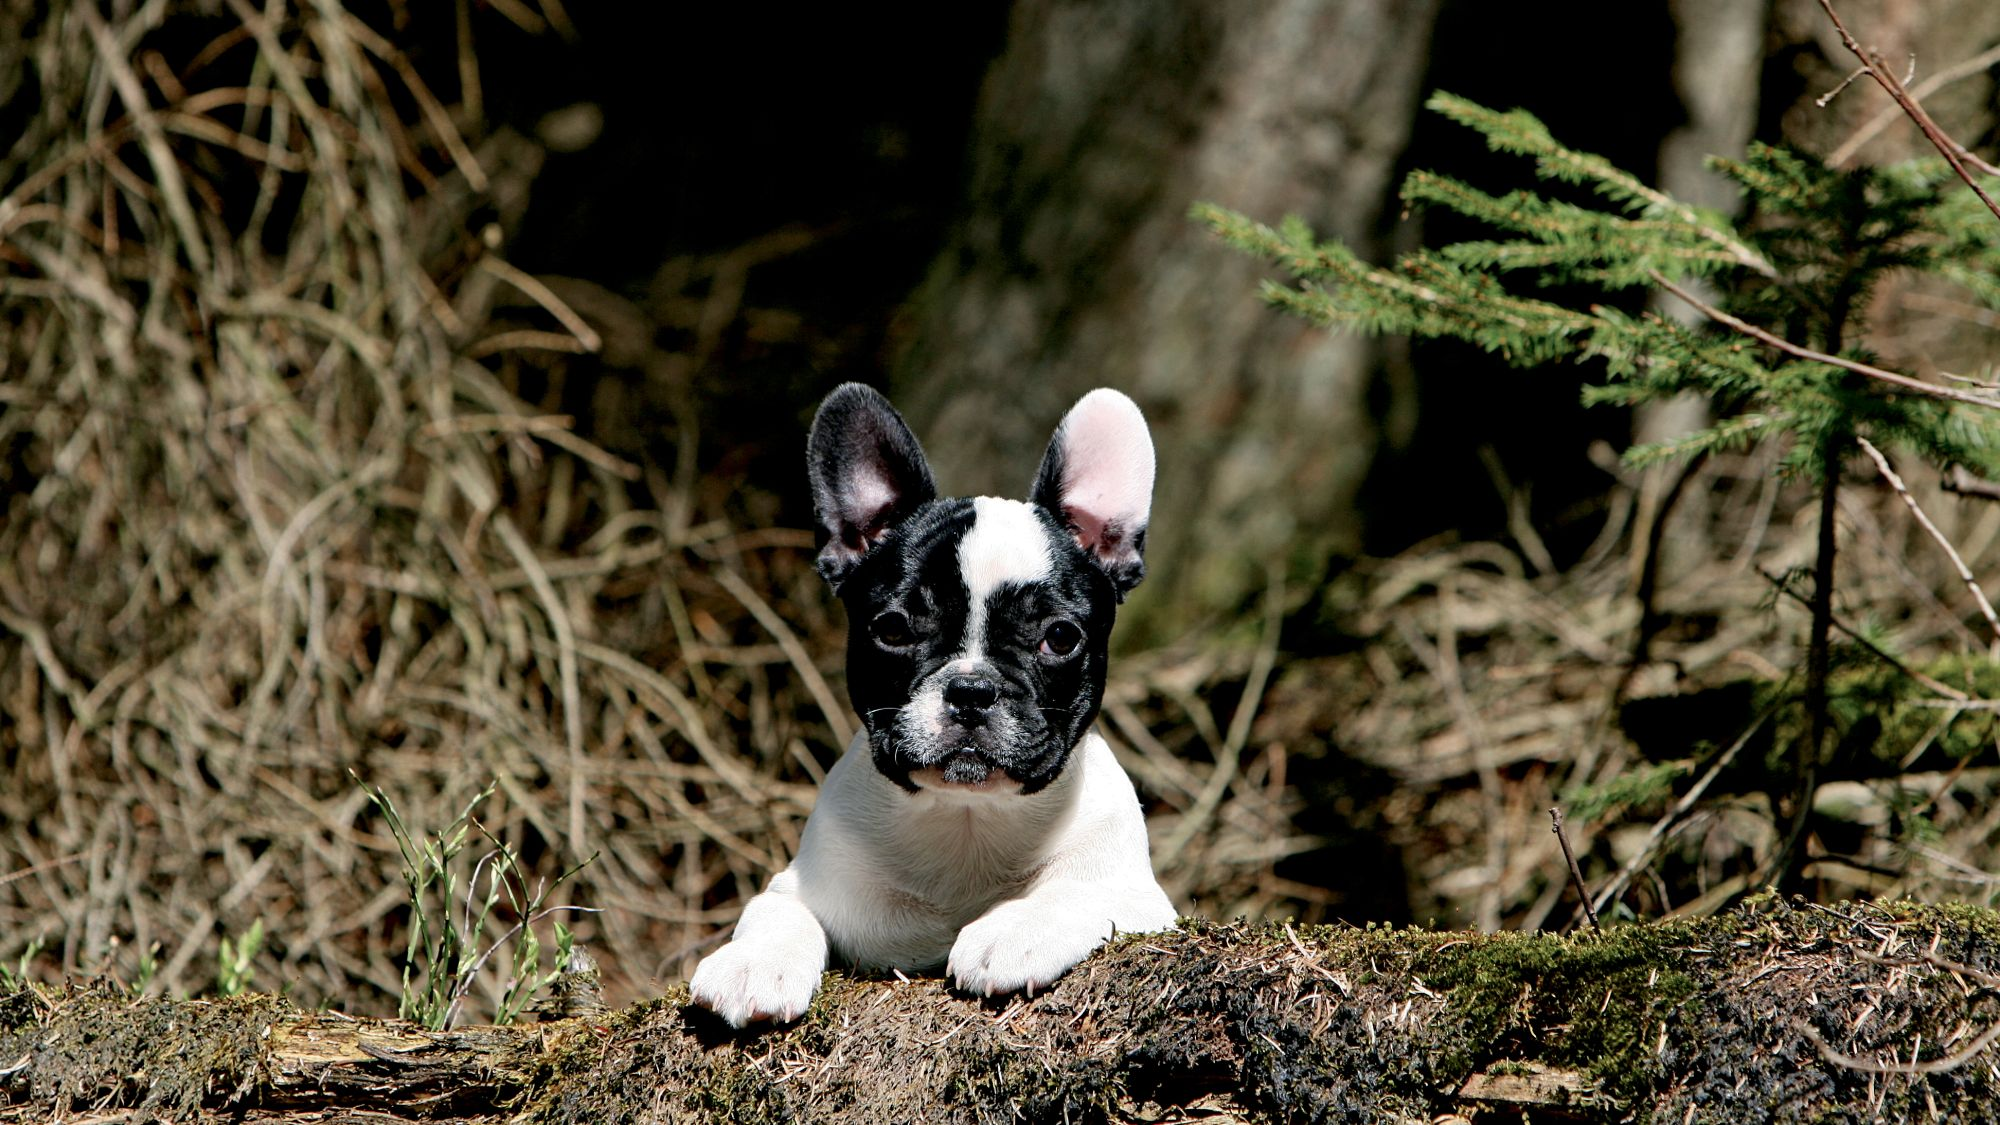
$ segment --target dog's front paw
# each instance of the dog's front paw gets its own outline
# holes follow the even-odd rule
[[[823,959],[793,956],[774,944],[733,941],[700,962],[689,984],[693,1002],[714,1012],[736,1029],[758,1020],[792,1021],[804,1013],[819,985]]]
[[[1030,996],[1042,990],[1111,937],[1115,928],[1108,917],[1076,912],[1065,917],[1052,917],[1048,906],[1024,899],[1002,904],[963,928],[954,943],[946,970],[960,989],[985,996],[1025,990]]]

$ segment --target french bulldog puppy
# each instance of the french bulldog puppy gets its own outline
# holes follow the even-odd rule
[[[1134,788],[1103,739],[1092,731],[1105,684],[1107,643],[1118,603],[1141,579],[1155,458],[1145,420],[1129,397],[1104,388],[1084,396],[1064,418],[1042,461],[1028,500],[938,497],[924,452],[902,418],[878,392],[847,383],[821,403],[807,444],[811,487],[826,541],[816,565],[848,609],[848,689],[865,728],[828,773],[793,863],[747,904],[730,942],[700,962],[691,983],[692,999],[737,1027],[762,1019],[791,1020],[805,1012],[832,952],[853,965],[908,970],[944,968],[959,988],[982,995],[1041,990],[1114,934],[1168,929],[1177,915],[1151,870],[1146,831]]]

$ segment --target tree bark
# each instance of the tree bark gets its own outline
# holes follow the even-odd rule
[[[1128,615],[1168,626],[1195,613],[1239,608],[1266,585],[1271,558],[1355,542],[1351,501],[1376,442],[1364,395],[1373,362],[1370,342],[1322,332],[1268,311],[1254,298],[1262,266],[1212,240],[1186,219],[1191,203],[1208,199],[1255,215],[1299,214],[1324,234],[1369,246],[1415,111],[1437,0],[1251,0],[1226,6],[1189,0],[1025,0],[1015,5],[1007,49],[988,74],[975,124],[974,162],[958,228],[916,301],[913,337],[899,364],[900,395],[952,491],[1022,495],[1051,428],[1069,402],[1098,384],[1128,390],[1147,412],[1161,456],[1149,555],[1152,573]]]
[[[627,1009],[523,1027],[425,1031],[403,1023],[297,1011],[271,997],[208,1001],[131,1000],[114,988],[0,992],[0,1122],[53,1120],[86,1109],[128,1108],[141,1121],[812,1121],[816,1122],[1209,1121],[1598,1121],[1999,1120],[2000,916],[1979,909],[1901,904],[1798,907],[1767,897],[1719,919],[1616,926],[1599,936],[1193,925],[1180,932],[1124,938],[1085,962],[1040,998],[983,1001],[961,997],[935,981],[856,980],[832,973],[807,1016],[790,1028],[734,1034],[675,995]]]

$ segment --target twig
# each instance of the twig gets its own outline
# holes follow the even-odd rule
[[[1831,623],[1833,628],[1906,676],[1937,694],[1962,703],[1971,697],[1963,691],[1909,667],[1899,659],[1843,623],[1836,617]],[[1782,580],[1758,567],[1758,574],[1779,591],[1804,605],[1810,602],[1793,590]]]
[[[1643,845],[1598,894],[1594,901],[1585,901],[1586,909],[1593,911],[1607,905],[1628,886],[1633,876],[1649,861],[1668,832],[1696,803],[1720,774],[1736,757],[1768,719],[1771,712],[1765,711],[1727,748],[1713,761],[1703,775],[1651,829]]]
[[[1864,66],[1856,69],[1848,74],[1837,86],[1815,99],[1815,105],[1820,108],[1824,108],[1841,93],[1856,81],[1868,73],[1868,68]]]
[[[1562,813],[1559,807],[1552,807],[1548,810],[1552,821],[1552,831],[1558,840],[1580,903],[1594,931],[1602,931],[1585,882],[1564,829]]]
[[[587,322],[540,280],[500,258],[490,254],[479,258],[479,268],[508,283],[543,307],[572,334],[588,353],[595,353],[603,347],[601,337]]]
[[[2000,976],[1960,962],[1949,960],[1929,951],[1921,951],[1914,957],[1883,957],[1856,950],[1857,955],[1865,961],[1890,967],[1932,967],[1947,973],[1968,977],[1989,989],[2000,989]]]
[[[1962,581],[1970,591],[1977,605],[1995,636],[1996,644],[2000,644],[2000,619],[1975,577],[1951,543],[1922,510],[1880,450],[1866,439],[1857,436],[1856,441],[1867,455],[1874,461],[1879,471],[1913,514],[1920,525],[1943,550],[1949,558]]]
[[[86,25],[99,52],[108,79],[131,114],[157,181],[160,195],[196,276],[206,276],[210,272],[212,259],[192,207],[185,182],[159,119],[150,104],[138,79],[129,66],[117,38],[94,5],[84,5],[75,10]]]
[[[779,615],[740,577],[725,567],[717,567],[711,576],[771,634],[791,664],[799,673],[807,689],[824,716],[838,746],[844,750],[855,734],[847,718],[848,710],[840,704],[799,639]]]
[[[1640,607],[1640,616],[1629,656],[1610,696],[1613,704],[1622,699],[1642,665],[1647,661],[1653,641],[1668,622],[1658,605],[1659,579],[1666,531],[1670,517],[1691,480],[1708,461],[1709,451],[1703,450],[1688,458],[1663,493],[1654,498],[1651,512],[1641,516],[1646,522],[1643,553],[1638,560],[1638,578],[1634,586],[1634,597]],[[1643,507],[1647,498],[1643,493],[1640,498]]]
[[[1925,382],[1914,377],[1798,345],[1708,304],[1686,289],[1669,280],[1659,270],[1649,269],[1648,273],[1653,281],[1714,321],[1793,356],[1841,368],[1895,386],[1900,389],[1933,397],[2000,410],[2000,399],[1977,395]]]
[[[1887,1064],[1842,1053],[1834,1049],[1810,1025],[1802,1023],[1798,1026],[1807,1039],[1813,1042],[1827,1062],[1854,1070],[1877,1074],[1926,1075],[1952,1071],[1969,1062],[2000,1038],[2000,1023],[1991,1026],[1962,1051],[1930,1061]]]
[[[1988,329],[2000,330],[2000,313],[1964,300],[1957,300],[1926,293],[1911,292],[1900,295],[1900,302],[1904,308],[1933,312]],[[2000,383],[1969,377],[1946,371],[1939,371],[1940,375],[1947,380],[1979,390],[1993,391],[2000,390]]]
[[[473,190],[482,193],[488,191],[488,181],[478,161],[451,120],[450,114],[424,82],[408,56],[358,18],[348,13],[342,22],[344,30],[367,50],[389,64],[397,73],[416,102],[433,133]]]
[[[1950,84],[1981,73],[2000,63],[2000,46],[1996,46],[1980,54],[1934,74],[1909,90],[1913,98],[1922,99]],[[1826,159],[1828,166],[1837,168],[1849,161],[1863,146],[1891,122],[1904,113],[1900,105],[1892,105],[1885,108],[1855,131],[1849,138],[1834,149]],[[1988,175],[2000,174],[2000,169],[1972,155],[1961,148],[1961,153]],[[1863,67],[1849,77],[1848,82],[1866,72]]]
[[[648,693],[667,705],[666,713],[649,707],[664,718],[671,717],[683,738],[692,745],[703,762],[748,805],[756,806],[767,800],[762,787],[733,755],[725,754],[710,734],[700,712],[689,698],[661,674],[626,653],[602,644],[578,639],[577,654],[624,676],[643,701]]]
[[[0,886],[4,886],[15,881],[81,860],[91,854],[87,852],[78,852],[69,855],[56,858],[0,875]]]
[[[638,480],[643,473],[637,465],[609,453],[575,434],[573,417],[566,415],[525,415],[494,413],[490,414],[463,414],[425,424],[419,432],[422,437],[433,438],[487,431],[514,434],[526,434],[538,437],[571,453],[588,463],[627,480]],[[569,341],[571,337],[548,333],[551,338]]]
[[[1263,637],[1227,733],[1218,751],[1215,768],[1193,805],[1158,851],[1157,862],[1161,868],[1172,866],[1195,835],[1207,825],[1236,776],[1242,751],[1248,740],[1252,723],[1262,702],[1263,692],[1274,667],[1283,619],[1284,599],[1282,572],[1274,572],[1266,597],[1266,618]]]
[[[570,776],[568,799],[568,844],[575,854],[583,854],[587,837],[584,810],[584,788],[587,783],[583,746],[583,713],[578,676],[578,647],[573,624],[565,607],[540,562],[507,513],[496,513],[490,523],[503,543],[529,577],[531,587],[544,608],[558,643],[558,666]]]
[[[1983,499],[2000,501],[2000,484],[1983,480],[1974,476],[1961,465],[1953,465],[1941,482],[1941,487],[1946,491],[1961,495],[1977,497]]]
[[[1516,540],[1524,557],[1540,575],[1557,573],[1558,567],[1544,541],[1534,527],[1530,514],[1529,493],[1514,486],[1497,451],[1491,444],[1481,444],[1476,452],[1506,510],[1508,531]]]
[[[1848,30],[1828,0],[1819,0],[1820,5],[1832,21],[1844,44],[1863,63],[1863,68],[1892,98],[1917,125],[1956,173],[1996,217],[2000,219],[2000,205],[1979,184],[1968,170],[1961,154],[1967,151],[1944,133],[1898,77],[1884,65],[1879,53],[1863,47]]]
[[[1440,583],[1437,605],[1439,626],[1436,646],[1437,676],[1466,734],[1479,782],[1486,845],[1485,865],[1491,876],[1481,887],[1475,921],[1483,932],[1498,930],[1501,916],[1500,883],[1507,869],[1504,786],[1494,759],[1489,733],[1467,693],[1459,660],[1457,581],[1453,579]]]
[[[78,688],[55,650],[46,627],[25,617],[0,608],[0,627],[25,639],[50,685],[64,696],[73,695]]]

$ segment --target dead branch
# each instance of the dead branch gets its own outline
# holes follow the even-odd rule
[[[1876,465],[1879,471],[1908,508],[1922,528],[1947,555],[1960,579],[1971,593],[1979,609],[1995,636],[1996,643],[2000,643],[2000,619],[1977,580],[1953,545],[1922,510],[1880,450],[1865,438],[1857,437],[1857,443]]]
[[[1983,480],[1973,475],[1960,465],[1953,465],[1940,484],[1948,492],[1990,500],[2000,500],[2000,484]]]
[[[2000,45],[1931,75],[1908,90],[1912,98],[1919,101],[1953,83],[1982,73],[2000,63]],[[1852,160],[1856,153],[1891,122],[1904,113],[1900,104],[1892,104],[1867,121],[1828,155],[1826,164],[1837,168]],[[1983,172],[1989,175],[2000,175],[2000,168],[1974,156],[1961,146],[1959,152]],[[1865,72],[1858,69],[1841,84],[1843,88]]]
[[[1580,904],[1593,930],[1602,930],[1586,883],[1575,858],[1563,824],[1562,814],[1559,808],[1551,808],[1549,812],[1552,822],[1552,832],[1557,838]]]
[[[2000,399],[1970,393],[1928,383],[1914,377],[1799,345],[1710,305],[1657,270],[1647,271],[1654,282],[1715,322],[1795,357],[1834,366],[1893,386],[1900,390],[2000,410]]]
[[[2000,219],[2000,206],[1976,180],[1966,166],[1969,151],[1944,133],[1906,86],[1904,80],[1885,64],[1879,53],[1860,44],[1843,23],[1829,0],[1819,0],[1820,5],[1834,25],[1844,44],[1862,63],[1862,70],[1887,92],[1919,128],[1956,173],[1996,217]],[[1991,172],[1990,165],[1983,169]]]

